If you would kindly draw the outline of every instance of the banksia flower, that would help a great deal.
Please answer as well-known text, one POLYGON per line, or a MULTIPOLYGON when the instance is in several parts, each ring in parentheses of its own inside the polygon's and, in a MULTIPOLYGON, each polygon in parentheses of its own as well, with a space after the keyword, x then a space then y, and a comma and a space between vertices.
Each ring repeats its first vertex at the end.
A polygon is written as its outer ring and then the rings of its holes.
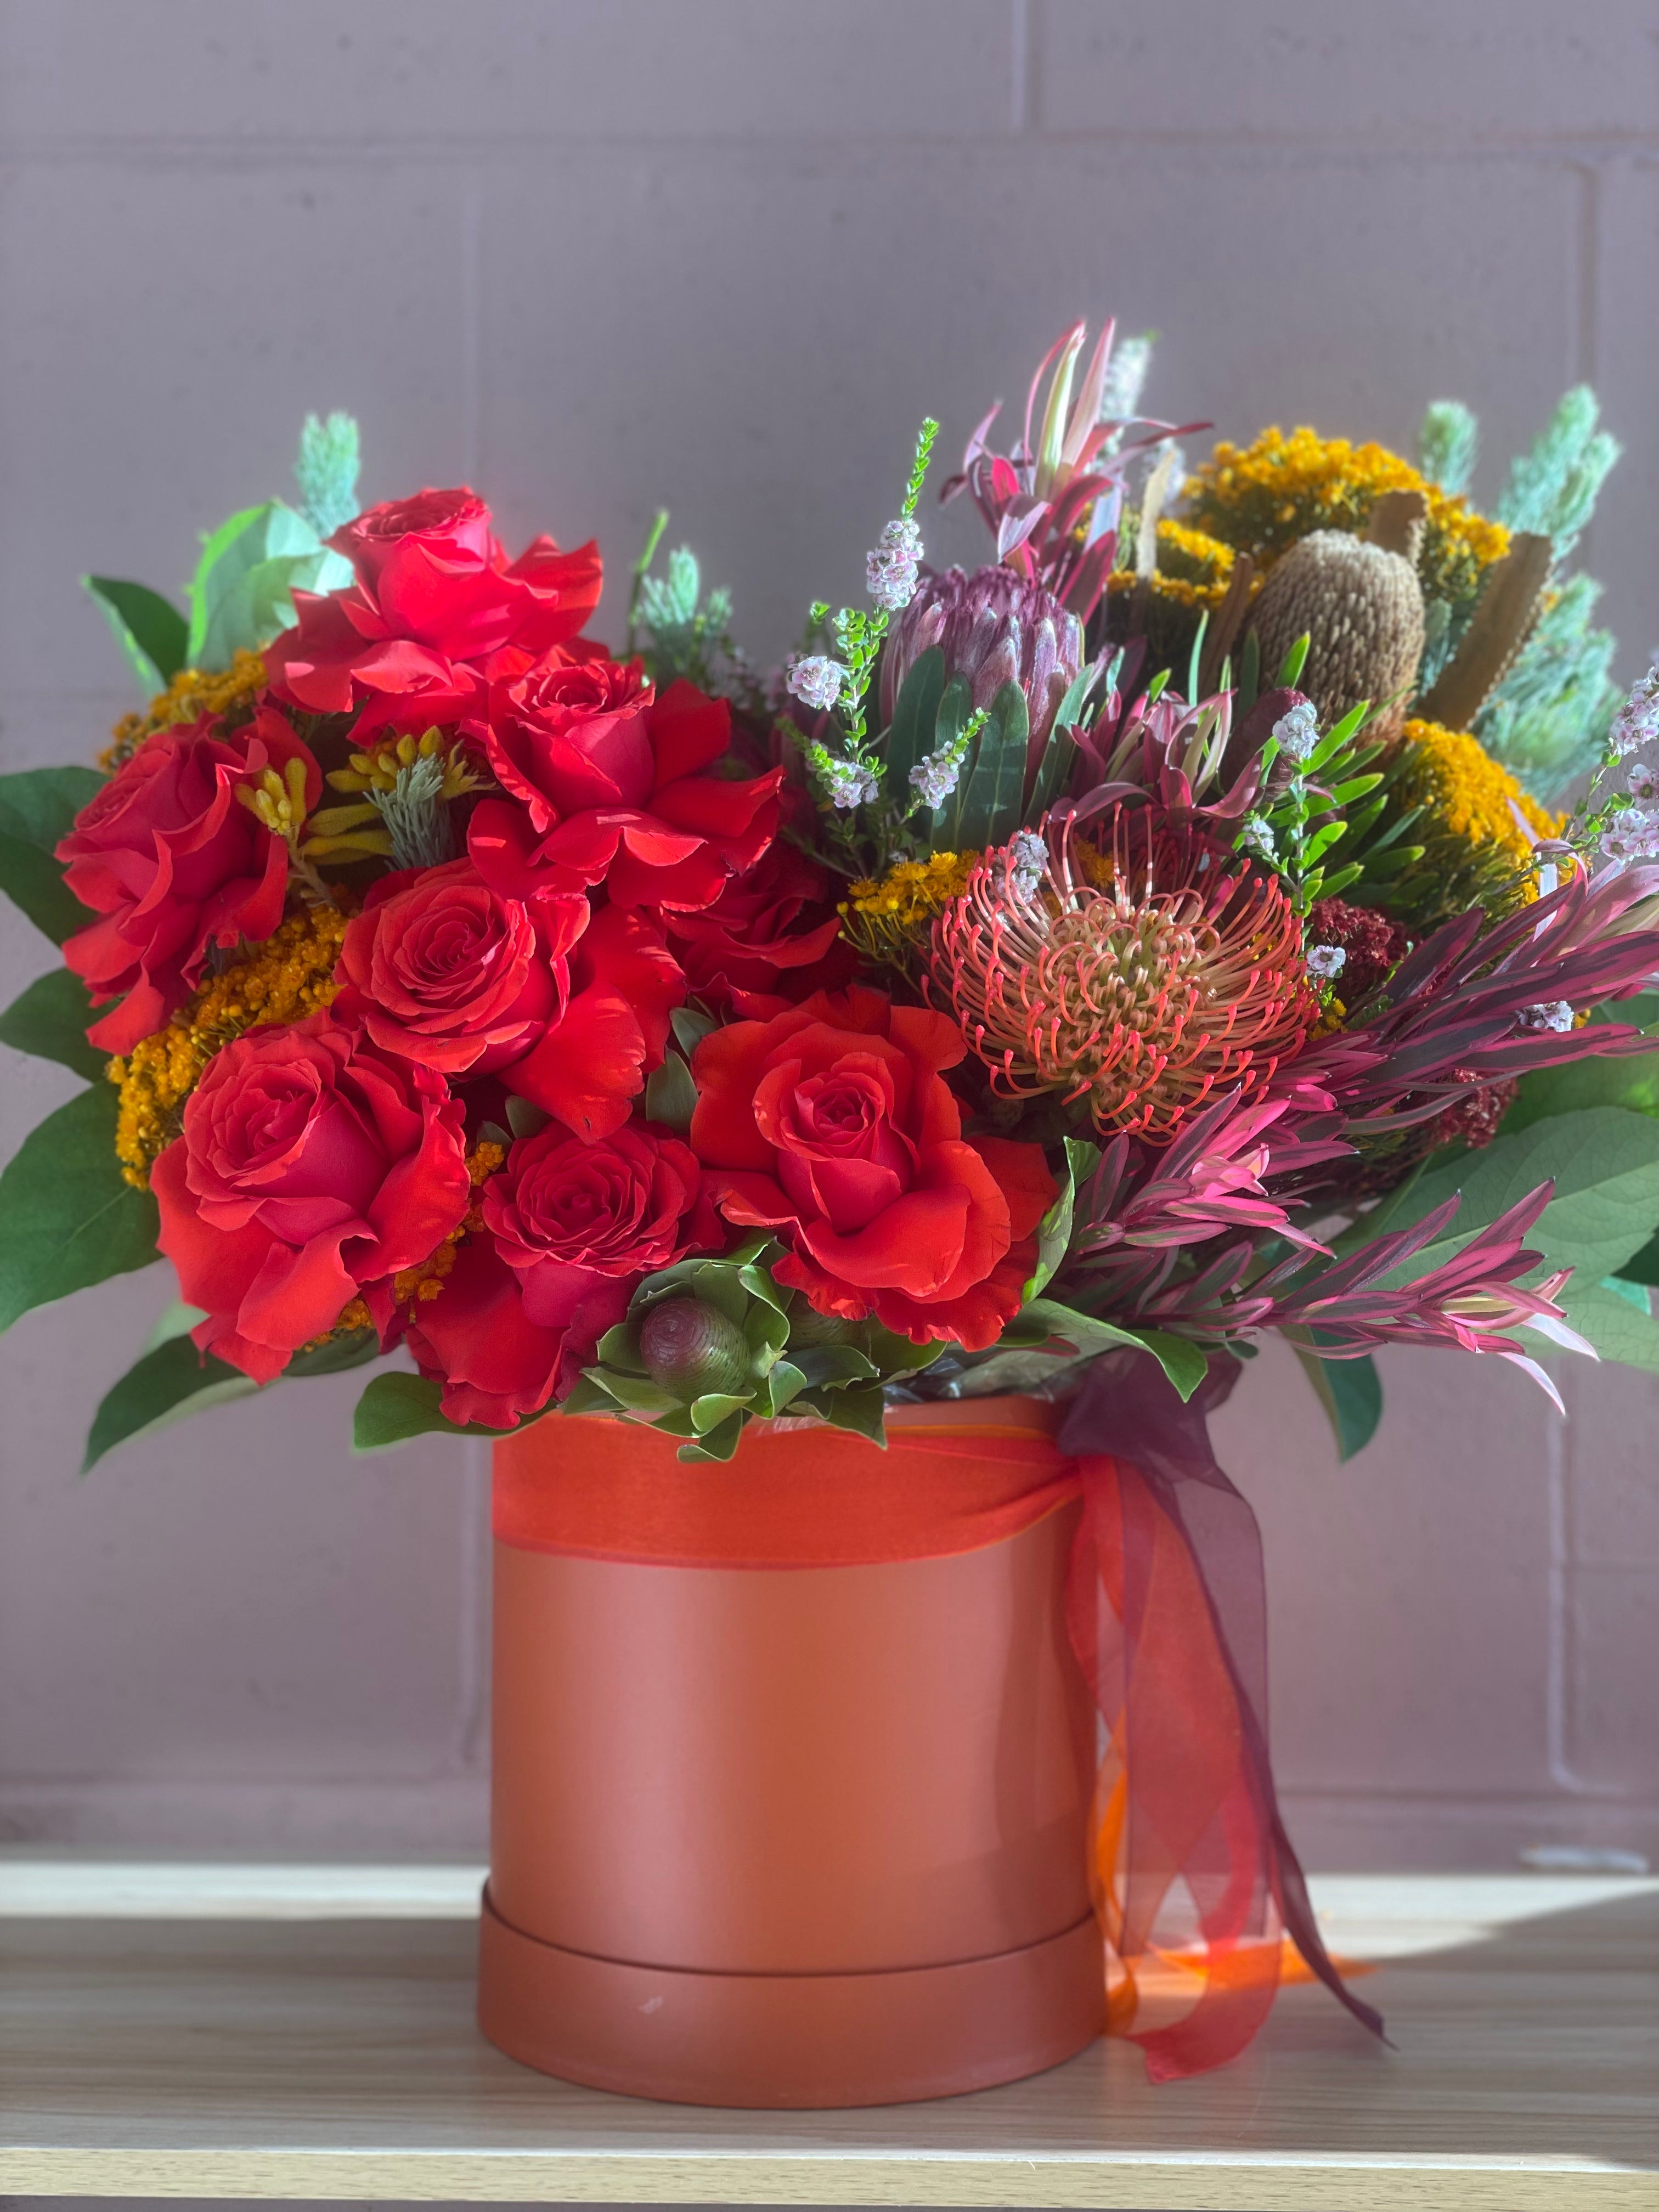
POLYGON ((988 709, 1005 683, 1014 682, 1025 695, 1030 726, 1029 763, 1038 761, 1054 726, 1057 709, 1082 665, 1084 639, 1082 623, 1040 584, 1025 580, 1006 566, 964 572, 957 567, 924 580, 896 627, 884 659, 882 689, 884 717, 890 720, 904 678, 918 659, 936 644, 943 650, 947 681, 958 673, 970 679, 974 709, 988 709))
POLYGON ((1311 641, 1300 684, 1316 704, 1322 726, 1328 728, 1362 701, 1395 702, 1374 727, 1373 735, 1391 735, 1400 728, 1423 653, 1425 611, 1415 572, 1407 558, 1340 531, 1316 531, 1302 539, 1273 568, 1255 603, 1254 617, 1264 669, 1273 670, 1304 632, 1311 641))
POLYGON ((931 967, 934 991, 948 1000, 998 1092, 1018 1098, 1058 1091, 1067 1101, 1086 1097, 1097 1127, 1164 1143, 1212 1095, 1253 1091, 1302 1046, 1319 1008, 1307 981, 1299 923, 1277 878, 1204 840, 1153 826, 1147 811, 1116 810, 1109 852, 1077 839, 1069 818, 1055 823, 1039 872, 1011 847, 987 853, 933 927, 931 967))

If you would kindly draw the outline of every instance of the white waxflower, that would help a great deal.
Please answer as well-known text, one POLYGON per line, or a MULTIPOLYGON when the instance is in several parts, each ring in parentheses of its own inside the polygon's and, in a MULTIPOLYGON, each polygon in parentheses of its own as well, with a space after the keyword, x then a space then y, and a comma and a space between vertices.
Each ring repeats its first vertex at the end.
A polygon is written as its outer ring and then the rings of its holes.
POLYGON ((1272 826, 1265 817, 1258 813, 1253 813, 1246 817, 1243 841, 1245 848, 1271 865, 1276 858, 1276 840, 1272 826))
POLYGON ((1008 848, 1008 880, 1016 896, 1026 900, 1033 896, 1047 868, 1048 849, 1045 840, 1035 831, 1023 830, 1017 832, 1008 848))
POLYGON ((1627 787, 1632 797, 1639 801, 1650 800, 1659 795, 1659 771, 1651 762, 1638 759, 1632 763, 1627 773, 1627 787))
POLYGON ((1103 421, 1122 421, 1135 416, 1149 368, 1152 348, 1151 337, 1144 334, 1121 337, 1112 347, 1103 386, 1099 419, 1103 421))
POLYGON ((908 606, 915 592, 923 544, 918 526, 908 517, 890 521, 883 529, 877 544, 866 556, 866 584, 870 596, 878 606, 893 613, 908 606))
POLYGON ((876 798, 878 787, 875 777, 863 764, 854 761, 834 758, 826 754, 818 764, 819 775, 834 806, 848 812, 876 798))
POLYGON ((1285 753, 1297 762, 1307 760, 1319 741, 1316 708, 1311 701, 1304 699, 1281 716, 1273 726, 1271 734, 1285 753))
POLYGON ((839 698, 848 672, 841 664, 825 655, 794 656, 788 664, 785 684, 789 692, 815 711, 827 711, 834 707, 839 698))
POLYGON ((1346 964, 1346 951, 1339 945, 1317 945, 1308 949, 1305 957, 1309 972, 1322 980, 1333 981, 1341 974, 1346 964))
POLYGON ((908 780, 928 808, 938 809, 957 787, 960 776, 963 757, 957 749, 946 746, 930 754, 909 770, 908 780))
POLYGON ((1620 758, 1659 738, 1659 657, 1647 673, 1632 689, 1613 724, 1609 735, 1613 750, 1620 758))
POLYGON ((1613 815, 1600 837, 1600 851, 1608 860, 1622 862, 1659 858, 1659 812, 1632 806, 1613 815))
POLYGON ((1565 1032, 1575 1027, 1576 1012, 1569 1001, 1559 1000, 1541 1004, 1524 1009, 1517 1018, 1522 1029, 1535 1031, 1565 1032))

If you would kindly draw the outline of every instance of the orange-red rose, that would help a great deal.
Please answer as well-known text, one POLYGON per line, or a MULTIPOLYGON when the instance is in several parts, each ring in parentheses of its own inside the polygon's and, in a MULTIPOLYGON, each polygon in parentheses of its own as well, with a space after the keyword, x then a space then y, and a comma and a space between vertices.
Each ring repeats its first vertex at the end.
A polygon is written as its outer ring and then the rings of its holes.
POLYGON ((730 707, 681 680, 656 699, 635 665, 561 659, 493 689, 483 746, 489 767, 507 797, 483 799, 474 810, 469 830, 469 852, 483 877, 507 896, 527 896, 540 889, 576 890, 604 881, 613 903, 694 910, 713 903, 732 875, 754 865, 777 829, 781 769, 742 781, 706 773, 724 757, 730 741, 730 707))
POLYGON ((1036 1256, 1035 1229, 1056 1192, 1040 1146, 988 1138, 963 1139, 960 1107, 939 1072, 963 1060, 967 1048, 955 1023, 932 1011, 892 1005, 883 994, 860 988, 823 994, 766 1022, 741 1022, 710 1033, 697 1048, 692 1068, 700 1091, 690 1136, 722 1211, 732 1223, 773 1229, 791 1249, 773 1271, 780 1283, 803 1291, 817 1311, 854 1320, 870 1316, 917 1342, 951 1338, 972 1351, 990 1347, 1017 1309, 1036 1256))
POLYGON ((550 896, 528 904, 496 896, 465 858, 439 867, 385 877, 371 886, 362 911, 347 927, 337 973, 343 986, 332 1006, 336 1020, 364 1029, 383 1048, 445 1073, 483 1075, 526 1055, 564 1009, 568 980, 565 956, 586 927, 589 908, 584 898, 550 896))
POLYGON ((88 1035, 100 1049, 119 1054, 160 1027, 199 982, 210 950, 271 935, 283 917, 288 872, 287 847, 237 797, 238 786, 257 783, 265 770, 302 763, 307 807, 315 806, 321 790, 321 771, 282 714, 265 708, 245 727, 226 732, 212 717, 153 735, 82 810, 56 850, 74 896, 102 918, 69 939, 64 960, 88 983, 95 1003, 125 994, 122 1005, 92 1025, 88 1035))
POLYGON ((470 1240, 437 1298, 416 1310, 407 1340, 422 1370, 444 1381, 442 1410, 450 1419, 503 1428, 568 1392, 605 1331, 623 1318, 633 1287, 642 1274, 673 1264, 689 1249, 718 1248, 721 1236, 694 1156, 683 1142, 632 1125, 587 1145, 552 1127, 514 1146, 503 1171, 488 1181, 482 1195, 483 1234, 470 1240))
POLYGON ((510 654, 520 668, 576 634, 598 602, 603 574, 597 549, 592 543, 566 553, 540 536, 511 564, 493 533, 489 509, 472 492, 462 489, 432 490, 373 508, 343 527, 330 542, 352 562, 356 580, 344 591, 321 596, 295 592, 296 623, 266 648, 264 655, 275 695, 316 712, 339 713, 363 705, 357 733, 399 721, 415 727, 456 720, 499 672, 497 656, 510 654))
POLYGON ((463 1218, 471 1196, 462 1135, 462 1110, 440 1075, 386 1054, 320 1013, 297 1025, 254 1028, 216 1054, 185 1108, 182 1135, 158 1157, 150 1176, 161 1212, 160 1249, 177 1267, 183 1297, 208 1313, 192 1334, 196 1342, 264 1383, 281 1372, 294 1352, 334 1325, 344 1306, 361 1294, 383 1331, 391 1322, 391 1278, 427 1259, 463 1218))
POLYGON ((744 1015, 765 1018, 822 989, 840 988, 851 981, 857 969, 856 951, 842 934, 830 878, 798 848, 780 839, 745 873, 732 878, 713 905, 699 912, 665 914, 665 927, 694 994, 713 1006, 732 1006, 744 1015))

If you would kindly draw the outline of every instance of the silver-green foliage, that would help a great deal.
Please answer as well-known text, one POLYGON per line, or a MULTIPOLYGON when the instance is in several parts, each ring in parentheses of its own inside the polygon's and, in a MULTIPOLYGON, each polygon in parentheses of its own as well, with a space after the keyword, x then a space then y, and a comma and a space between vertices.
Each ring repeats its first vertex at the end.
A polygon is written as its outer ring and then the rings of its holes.
POLYGON ((1457 400, 1437 400, 1429 404, 1419 435, 1419 465, 1423 474, 1447 495, 1455 496, 1467 493, 1472 481, 1478 449, 1478 421, 1471 410, 1457 400))
POLYGON ((1554 799, 1595 761, 1621 696, 1609 673, 1616 647, 1612 632, 1593 626, 1592 615, 1601 587, 1593 578, 1580 573, 1551 593, 1528 641, 1479 716, 1474 727, 1484 745, 1542 799, 1554 799))
POLYGON ((1621 452, 1617 439, 1597 427, 1599 410, 1594 391, 1582 384, 1564 394, 1547 426, 1528 453, 1516 459, 1494 511, 1497 519, 1512 532, 1527 532, 1551 537, 1558 562, 1566 556, 1591 517, 1600 488, 1621 452))
POLYGON ((360 440, 358 424, 351 415, 334 410, 325 420, 310 412, 304 420, 294 473, 300 491, 301 510, 320 538, 325 539, 359 512, 357 482, 360 470, 360 440))

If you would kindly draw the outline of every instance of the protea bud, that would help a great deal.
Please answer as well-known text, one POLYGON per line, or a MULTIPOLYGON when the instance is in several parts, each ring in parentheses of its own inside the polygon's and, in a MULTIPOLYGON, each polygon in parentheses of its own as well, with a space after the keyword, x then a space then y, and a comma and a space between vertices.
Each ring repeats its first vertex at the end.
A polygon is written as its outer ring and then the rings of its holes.
POLYGON ((935 644, 943 649, 946 678, 964 674, 972 683, 974 708, 988 708, 1005 682, 1017 683, 1026 697, 1032 757, 1037 757, 1053 729, 1056 711, 1083 664, 1084 636, 1081 621, 1042 586, 1025 580, 1005 564, 967 573, 957 568, 924 577, 891 635, 884 662, 882 683, 883 716, 890 719, 906 673, 935 644))
POLYGON ((707 1393, 737 1395, 746 1388, 749 1372, 749 1346, 743 1329, 720 1310, 692 1297, 668 1298, 651 1308, 640 1328, 639 1351, 648 1374, 658 1385, 689 1402, 707 1393))

